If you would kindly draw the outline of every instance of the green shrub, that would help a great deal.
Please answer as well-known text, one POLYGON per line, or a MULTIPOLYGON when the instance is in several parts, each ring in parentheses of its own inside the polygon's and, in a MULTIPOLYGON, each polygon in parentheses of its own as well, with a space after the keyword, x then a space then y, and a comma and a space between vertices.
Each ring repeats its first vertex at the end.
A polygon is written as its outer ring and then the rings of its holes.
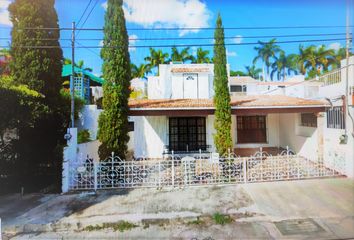
POLYGON ((90 136, 90 134, 88 130, 86 129, 82 130, 81 129, 78 133, 78 141, 79 145, 81 143, 85 143, 91 141, 90 136))

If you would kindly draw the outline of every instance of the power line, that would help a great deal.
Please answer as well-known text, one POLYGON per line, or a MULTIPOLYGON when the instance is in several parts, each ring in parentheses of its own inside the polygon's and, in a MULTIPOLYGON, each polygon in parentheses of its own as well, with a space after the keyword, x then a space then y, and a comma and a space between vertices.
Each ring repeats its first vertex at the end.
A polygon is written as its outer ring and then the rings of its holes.
MULTIPOLYGON (((89 51, 99 57, 101 57, 98 53, 89 48, 83 48, 89 51)), ((79 42, 76 42, 77 44, 83 47, 87 47, 85 46, 79 42)))
MULTIPOLYGON (((216 44, 211 43, 209 44, 189 44, 167 45, 135 45, 130 47, 139 48, 161 48, 180 47, 186 47, 201 46, 199 47, 206 46, 215 46, 216 44)), ((346 38, 335 38, 331 39, 310 39, 312 40, 307 39, 299 40, 280 41, 274 42, 278 44, 289 43, 294 43, 315 42, 322 42, 333 41, 346 40, 346 38)), ((20 48, 71 48, 71 46, 28 46, 22 45, 20 46, 11 46, 15 48, 17 47, 20 48)), ((257 45, 260 43, 256 42, 250 42, 246 43, 225 43, 225 46, 231 46, 250 45, 257 45)), ((82 46, 80 47, 75 47, 78 48, 110 48, 112 49, 122 47, 120 46, 82 46)), ((0 46, 0 47, 7 48, 6 46, 0 46)))
POLYGON ((90 0, 87 5, 84 11, 79 19, 77 23, 77 25, 79 25, 82 19, 86 12, 92 1, 93 0, 90 0))
MULTIPOLYGON (((278 38, 297 37, 301 37, 322 36, 333 36, 344 35, 347 33, 326 33, 322 34, 309 34, 277 35, 272 35, 250 36, 226 36, 225 39, 238 39, 240 38, 245 39, 266 38, 278 38)), ((214 39, 214 37, 163 37, 161 38, 130 38, 127 40, 138 40, 140 41, 155 40, 204 40, 202 39, 209 40, 214 39)), ((26 40, 35 41, 54 41, 58 40, 58 39, 52 38, 45 38, 41 39, 31 38, 33 39, 28 39, 26 40)), ((83 41, 100 41, 104 39, 102 38, 82 38, 76 40, 83 41)), ((0 40, 11 40, 11 38, 7 37, 9 38, 0 38, 0 40)), ((71 41, 70 37, 64 39, 59 39, 60 40, 66 40, 71 41)))
MULTIPOLYGON (((86 18, 81 26, 81 29, 83 29, 83 27, 87 21, 93 11, 97 4, 99 0, 96 0, 96 1, 88 14, 86 18)), ((80 32, 81 31, 80 28, 76 29, 77 31, 78 29, 77 35, 76 33, 76 37, 80 32)))
MULTIPOLYGON (((246 30, 269 29, 317 29, 340 28, 344 28, 347 26, 335 25, 320 25, 316 26, 273 26, 269 27, 265 26, 257 27, 224 27, 225 30, 246 30)), ((166 28, 160 27, 162 28, 127 28, 127 30, 136 31, 155 31, 170 30, 213 30, 217 28, 213 27, 176 27, 172 28, 164 27, 166 28)), ((18 28, 18 30, 55 30, 70 31, 73 29, 71 28, 66 27, 60 28, 45 28, 31 27, 27 27, 25 28, 18 28)), ((84 28, 80 27, 82 28, 76 28, 76 30, 93 31, 103 31, 103 28, 84 28)), ((0 28, 5 29, 11 29, 11 27, 0 27, 0 28)), ((98 0, 95 5, 95 7, 98 2, 98 0)), ((350 26, 348 27, 352 27, 354 26, 350 26)))

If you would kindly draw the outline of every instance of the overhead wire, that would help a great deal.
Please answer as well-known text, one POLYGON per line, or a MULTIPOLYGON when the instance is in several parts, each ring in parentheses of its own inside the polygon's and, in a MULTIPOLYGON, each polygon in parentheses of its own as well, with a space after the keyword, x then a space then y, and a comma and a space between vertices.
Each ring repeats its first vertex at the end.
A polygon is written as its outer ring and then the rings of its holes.
MULTIPOLYGON (((190 47, 197 46, 195 47, 210 46, 214 46, 217 44, 211 43, 209 44, 177 44, 173 45, 169 44, 163 45, 134 45, 134 48, 161 48, 180 47, 190 47)), ((290 43, 294 43, 315 42, 321 42, 336 41, 345 40, 348 38, 333 38, 329 39, 304 39, 298 40, 278 41, 274 42, 278 44, 290 43)), ((14 46, 12 47, 27 48, 71 48, 71 46, 29 46, 21 45, 19 46, 14 46)), ((226 43, 223 45, 228 46, 232 46, 251 45, 257 45, 260 43, 258 42, 242 42, 240 43, 226 43)), ((122 47, 117 45, 115 46, 94 46, 76 47, 79 48, 113 48, 111 49, 122 47)), ((0 46, 1 47, 7 48, 6 47, 6 46, 0 46)))

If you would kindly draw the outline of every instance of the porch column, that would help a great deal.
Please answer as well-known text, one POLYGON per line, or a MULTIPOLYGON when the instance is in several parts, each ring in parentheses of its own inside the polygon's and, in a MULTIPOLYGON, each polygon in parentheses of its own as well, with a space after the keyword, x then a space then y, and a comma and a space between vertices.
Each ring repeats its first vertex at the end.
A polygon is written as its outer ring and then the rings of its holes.
POLYGON ((324 155, 324 140, 323 133, 325 124, 324 121, 325 121, 324 114, 325 113, 321 112, 316 114, 317 118, 317 129, 318 147, 318 157, 323 157, 324 155))

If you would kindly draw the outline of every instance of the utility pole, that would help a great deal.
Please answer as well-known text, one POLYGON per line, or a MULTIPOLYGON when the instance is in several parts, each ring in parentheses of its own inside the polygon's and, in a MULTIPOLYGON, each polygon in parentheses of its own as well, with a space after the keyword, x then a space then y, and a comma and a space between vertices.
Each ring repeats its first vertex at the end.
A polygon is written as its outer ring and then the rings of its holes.
POLYGON ((70 84, 71 100, 71 128, 74 128, 74 122, 75 118, 74 114, 75 96, 74 84, 75 66, 75 22, 72 22, 72 39, 71 43, 72 49, 72 59, 71 63, 72 71, 70 84))
MULTIPOLYGON (((349 8, 350 3, 349 0, 347 0, 346 3, 346 73, 345 92, 345 105, 344 103, 345 109, 345 113, 346 119, 349 114, 349 88, 349 56, 350 38, 350 32, 349 34, 350 28, 349 29, 350 19, 350 15, 349 11, 350 7, 349 8)), ((350 124, 346 124, 345 129, 345 135, 347 135, 348 125, 350 124)))

